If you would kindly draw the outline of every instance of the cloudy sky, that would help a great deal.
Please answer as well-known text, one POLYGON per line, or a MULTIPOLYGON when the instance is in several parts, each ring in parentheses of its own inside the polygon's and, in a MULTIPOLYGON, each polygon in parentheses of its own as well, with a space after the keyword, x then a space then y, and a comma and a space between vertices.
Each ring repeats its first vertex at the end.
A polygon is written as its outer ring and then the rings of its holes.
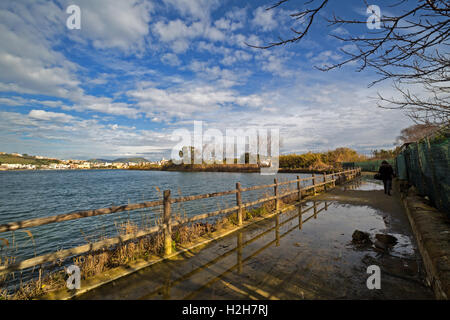
MULTIPOLYGON (((0 1, 0 151, 25 153, 58 157, 86 159, 94 157, 143 156, 149 159, 158 159, 169 154, 176 142, 171 139, 172 132, 179 127, 193 131, 193 120, 202 120, 205 128, 216 128, 225 132, 225 128, 280 128, 282 139, 281 153, 329 150, 341 146, 352 147, 365 154, 376 148, 391 148, 400 130, 412 123, 401 112, 376 108, 377 91, 389 96, 395 95, 389 83, 385 82, 368 89, 368 84, 377 78, 373 72, 357 73, 354 65, 324 74, 313 67, 337 61, 342 58, 339 48, 353 49, 328 35, 371 32, 364 25, 351 30, 329 26, 321 16, 309 36, 301 43, 265 50, 251 48, 244 43, 262 45, 280 36, 289 37, 291 25, 301 28, 302 21, 293 21, 289 15, 300 2, 294 0, 274 10, 266 11, 272 0, 245 1, 225 0, 120 0, 70 0, 37 1, 0 1), (73 3, 81 8, 81 30, 68 30, 66 8, 73 3)), ((366 19, 364 1, 333 1, 326 11, 355 19, 366 19)))

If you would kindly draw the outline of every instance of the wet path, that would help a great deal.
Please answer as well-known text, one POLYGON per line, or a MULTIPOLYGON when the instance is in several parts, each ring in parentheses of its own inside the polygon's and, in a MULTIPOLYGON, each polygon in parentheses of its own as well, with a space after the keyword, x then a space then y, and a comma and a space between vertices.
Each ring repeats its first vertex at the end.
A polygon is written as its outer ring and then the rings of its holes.
POLYGON ((384 199, 370 203, 384 194, 378 185, 368 181, 361 181, 348 188, 339 188, 306 203, 300 208, 282 214, 276 217, 262 221, 213 243, 194 255, 185 254, 181 259, 160 263, 84 294, 80 299, 430 299, 434 298, 432 290, 424 285, 422 263, 407 220, 403 221, 401 208, 396 207, 395 198, 384 199), (354 229, 368 232, 373 236, 377 233, 388 233, 394 235, 399 241, 390 252, 380 253, 371 247, 357 248, 351 242, 354 229), (374 264, 380 265, 381 271, 381 290, 369 290, 366 285, 367 267, 374 264))

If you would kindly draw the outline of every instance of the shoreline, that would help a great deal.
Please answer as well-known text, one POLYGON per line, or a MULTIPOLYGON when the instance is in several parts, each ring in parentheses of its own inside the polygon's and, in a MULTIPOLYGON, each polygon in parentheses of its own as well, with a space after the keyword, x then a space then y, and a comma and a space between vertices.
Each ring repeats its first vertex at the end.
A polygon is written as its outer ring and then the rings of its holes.
POLYGON ((78 168, 80 169, 3 169, 5 170, 0 169, 0 172, 6 172, 25 171, 29 172, 40 171, 80 171, 99 170, 129 170, 127 169, 107 168, 100 168, 84 169, 78 168))
MULTIPOLYGON (((196 168, 181 167, 183 168, 131 168, 126 170, 145 171, 157 171, 180 172, 219 172, 242 173, 259 173, 261 168, 238 168, 228 167, 220 168, 214 167, 210 168, 206 167, 196 168)), ((295 169, 287 168, 279 168, 277 173, 289 173, 320 174, 328 174, 333 172, 333 170, 304 169, 300 168, 295 169)), ((334 171, 339 171, 336 168, 334 171)))
MULTIPOLYGON (((145 171, 154 171, 177 172, 208 172, 251 173, 259 173, 261 169, 251 168, 220 168, 214 167, 216 168, 127 168, 129 169, 121 168, 102 168, 80 169, 12 169, 0 170, 0 172, 25 172, 48 171, 83 171, 104 170, 145 171)), ((300 169, 280 168, 276 173, 288 173, 319 174, 328 174, 333 172, 333 170, 326 170, 300 169)), ((336 172, 339 169, 335 169, 336 172)))

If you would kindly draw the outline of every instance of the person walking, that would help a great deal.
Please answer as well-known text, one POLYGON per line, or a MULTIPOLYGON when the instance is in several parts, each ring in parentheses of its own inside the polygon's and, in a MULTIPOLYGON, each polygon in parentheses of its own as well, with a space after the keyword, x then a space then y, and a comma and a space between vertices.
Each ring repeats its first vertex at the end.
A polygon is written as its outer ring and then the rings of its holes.
POLYGON ((392 181, 394 175, 394 171, 391 165, 385 160, 383 160, 378 172, 379 172, 380 175, 384 185, 384 193, 390 196, 391 195, 392 181))

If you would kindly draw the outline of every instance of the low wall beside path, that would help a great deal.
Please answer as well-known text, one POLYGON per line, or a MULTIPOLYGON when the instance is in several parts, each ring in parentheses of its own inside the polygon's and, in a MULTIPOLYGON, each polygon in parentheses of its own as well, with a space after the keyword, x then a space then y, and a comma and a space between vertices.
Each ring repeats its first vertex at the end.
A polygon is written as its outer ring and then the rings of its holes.
POLYGON ((450 296, 450 220, 446 213, 438 211, 437 209, 425 203, 425 200, 417 194, 414 187, 406 189, 407 181, 395 179, 394 187, 401 193, 402 201, 409 220, 425 265, 429 281, 435 293, 437 299, 447 300, 450 296))

